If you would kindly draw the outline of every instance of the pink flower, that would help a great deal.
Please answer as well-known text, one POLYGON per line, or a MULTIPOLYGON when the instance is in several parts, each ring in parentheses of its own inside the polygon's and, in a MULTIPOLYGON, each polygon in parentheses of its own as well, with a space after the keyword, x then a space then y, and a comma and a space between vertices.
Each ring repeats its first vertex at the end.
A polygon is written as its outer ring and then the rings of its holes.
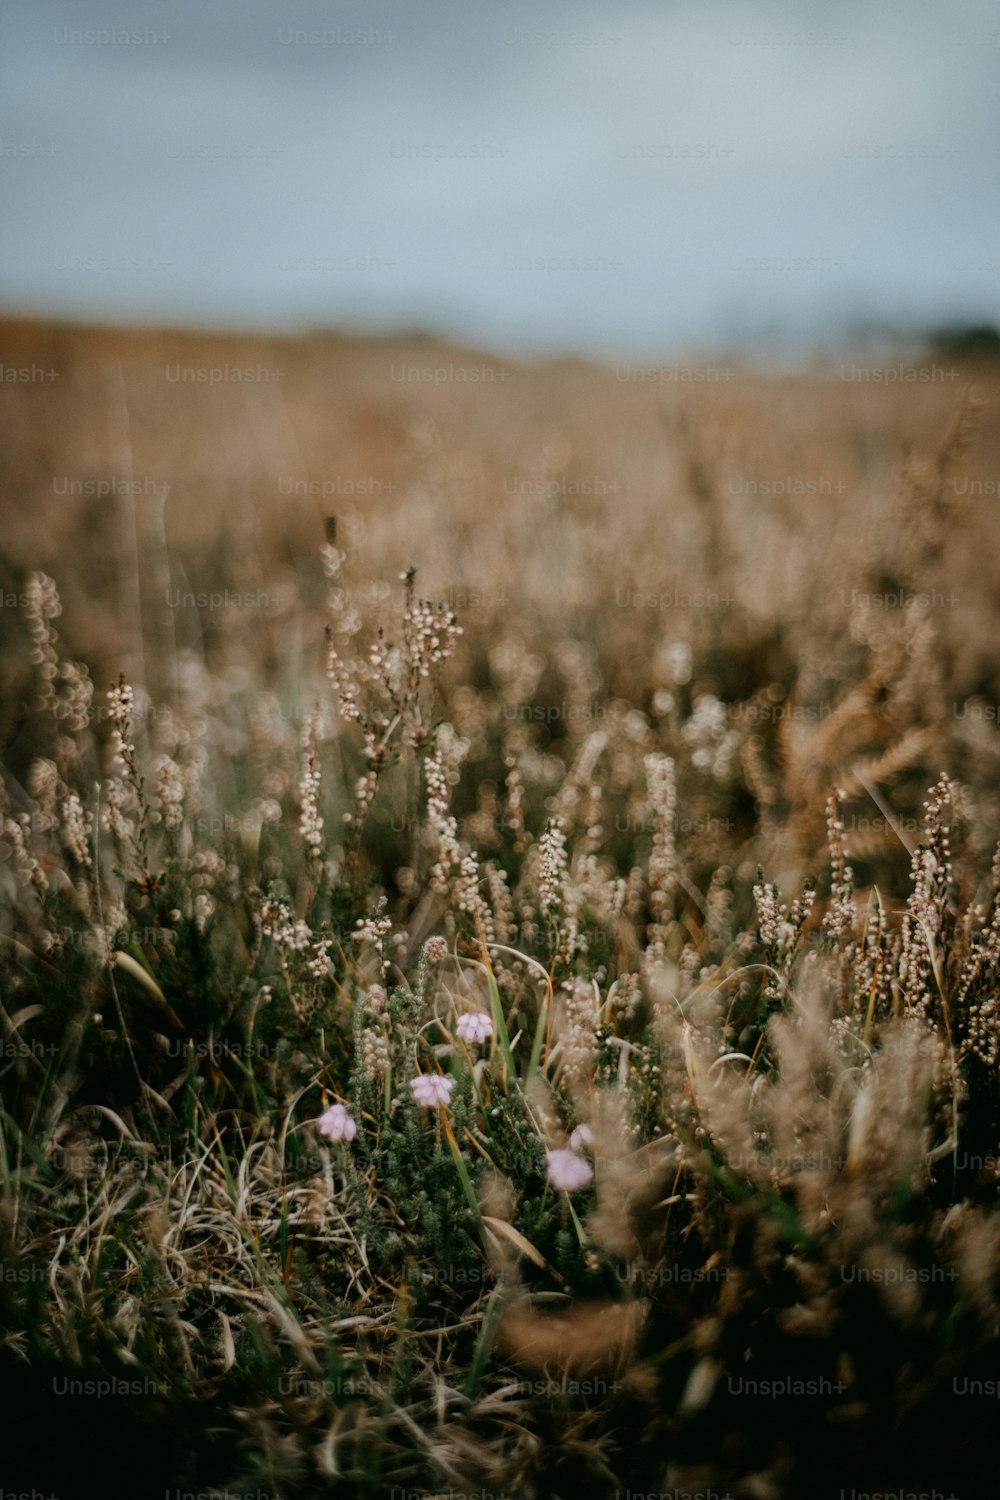
POLYGON ((494 1027, 492 1019, 486 1012, 469 1012, 459 1016, 456 1027, 458 1035, 467 1042, 476 1044, 484 1042, 494 1034, 494 1027))
POLYGON ((353 1140, 357 1133, 357 1125, 343 1104, 333 1104, 319 1117, 318 1126, 319 1131, 326 1139, 337 1142, 353 1140))
POLYGON ((578 1151, 582 1148, 593 1144, 593 1133, 589 1125, 581 1124, 573 1130, 570 1136, 569 1144, 573 1150, 578 1151))
POLYGON ((419 1074, 410 1080, 410 1088, 416 1101, 420 1104, 433 1108, 439 1108, 449 1103, 454 1084, 453 1079, 437 1074, 419 1074))
POLYGON ((558 1149, 546 1152, 547 1175, 550 1185, 558 1190, 570 1192, 579 1190, 589 1186, 593 1180, 594 1174, 593 1169, 588 1162, 569 1149, 558 1149))
POLYGON ((433 935, 427 939, 424 945, 424 952, 430 962, 440 962, 448 958, 449 952, 447 940, 443 936, 433 935))

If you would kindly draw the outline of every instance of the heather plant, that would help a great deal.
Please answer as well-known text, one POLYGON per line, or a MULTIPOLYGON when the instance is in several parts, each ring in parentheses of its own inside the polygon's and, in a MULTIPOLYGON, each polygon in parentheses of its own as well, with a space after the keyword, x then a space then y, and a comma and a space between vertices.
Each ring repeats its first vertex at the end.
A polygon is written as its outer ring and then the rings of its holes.
MULTIPOLYGON (((385 516, 341 513, 299 581, 309 650, 270 673, 222 637, 176 647, 166 701, 151 701, 142 675, 64 661, 61 592, 38 568, 25 576, 25 651, 33 676, 1 793, 0 1340, 12 1421, 64 1380, 121 1383, 116 1446, 128 1430, 173 1485, 289 1496, 473 1493, 532 1497, 713 1490, 752 1497, 824 1493, 825 1479, 959 1488, 954 1447, 975 1448, 982 1408, 958 1396, 996 1362, 1000 872, 989 726, 950 715, 948 633, 921 600, 858 608, 845 643, 822 606, 807 621, 790 579, 781 632, 770 634, 710 437, 722 415, 677 424, 678 465, 709 567, 742 591, 745 625, 610 607, 610 576, 645 597, 644 501, 609 540, 589 513, 528 515, 518 496, 492 526, 489 568, 519 568, 520 608, 463 609, 413 568, 432 492, 461 516, 465 490, 486 482, 432 423, 413 423, 408 557, 385 516), (164 1427, 185 1435, 173 1454, 155 1446, 164 1427)), ((978 406, 967 400, 935 452, 885 485, 857 575, 843 546, 828 549, 831 578, 915 595, 972 521, 949 508, 947 483, 973 446, 978 406)), ((773 584, 783 566, 772 543, 799 523, 777 506, 754 521, 773 584)), ((460 526, 458 549, 478 588, 485 564, 460 526)))
MULTIPOLYGON (((123 678, 108 691, 107 738, 77 722, 31 770, 29 811, 8 805, 3 1086, 4 1262, 26 1274, 5 1287, 11 1359, 142 1378, 167 1406, 209 1398, 220 1413, 243 1407, 249 1432, 190 1461, 302 1495, 325 1474, 366 1495, 394 1484, 496 1487, 520 1495, 643 1480, 626 1434, 650 1433, 662 1476, 710 1458, 720 1476, 781 1468, 766 1424, 741 1417, 734 1382, 828 1381, 842 1426, 876 1449, 888 1406, 870 1364, 873 1325, 886 1350, 905 1350, 919 1408, 950 1371, 972 1369, 994 1348, 996 1135, 998 860, 970 901, 951 849, 970 817, 966 796, 944 774, 930 792, 904 910, 857 892, 836 789, 827 802, 830 877, 786 896, 760 871, 750 893, 725 866, 699 891, 678 833, 679 757, 705 745, 706 709, 696 709, 670 755, 612 724, 590 738, 535 827, 524 809, 525 766, 508 778, 500 844, 461 833, 451 804, 463 764, 460 737, 428 697, 458 624, 416 598, 412 571, 403 580, 403 641, 354 654, 344 622, 327 658, 336 707, 308 710, 282 786, 267 780, 246 818, 226 818, 211 802, 212 763, 181 711, 142 736, 135 692, 123 678), (365 838, 399 732, 419 813, 407 879, 388 887, 366 861, 365 838), (602 759, 615 753, 649 810, 644 855, 623 875, 602 851, 602 759), (336 804, 346 805, 342 840, 329 836, 336 804), (356 778, 353 725, 368 769, 356 778)), ((55 585, 36 578, 36 659, 54 662, 55 585)))

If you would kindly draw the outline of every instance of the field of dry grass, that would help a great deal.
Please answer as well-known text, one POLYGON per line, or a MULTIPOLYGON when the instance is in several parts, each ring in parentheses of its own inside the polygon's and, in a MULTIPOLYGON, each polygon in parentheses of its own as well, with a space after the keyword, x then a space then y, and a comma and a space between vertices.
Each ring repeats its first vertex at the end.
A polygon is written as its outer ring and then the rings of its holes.
MULTIPOLYGON (((424 339, 268 338, 0 325, 0 761, 0 951, 3 1370, 17 1412, 39 1406, 67 1431, 108 1442, 107 1491, 139 1496, 130 1454, 145 1454, 147 1487, 296 1496, 722 1494, 761 1500, 868 1489, 974 1494, 964 1466, 987 1419, 1000 1327, 997 1219, 1000 720, 999 366, 942 351, 918 360, 845 358, 790 376, 692 357, 671 367, 520 364, 424 339)), ((36 1448, 18 1460, 17 1482, 77 1493, 36 1448)))

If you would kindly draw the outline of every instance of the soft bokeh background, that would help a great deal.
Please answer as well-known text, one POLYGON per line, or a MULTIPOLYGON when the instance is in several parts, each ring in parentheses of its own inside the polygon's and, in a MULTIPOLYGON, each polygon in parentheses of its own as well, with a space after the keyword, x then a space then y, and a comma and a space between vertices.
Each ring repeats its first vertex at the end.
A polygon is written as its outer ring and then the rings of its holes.
POLYGON ((990 0, 849 0, 834 7, 788 0, 742 4, 624 0, 611 4, 382 0, 317 4, 308 0, 6 1, 0 19, 2 217, 0 252, 5 309, 78 319, 249 327, 420 328, 512 353, 528 351, 660 355, 695 346, 796 351, 864 324, 908 328, 950 321, 994 321, 1000 311, 1000 201, 993 190, 1000 117, 1000 21, 990 0))
MULTIPOLYGON (((172 700, 195 672, 212 722, 235 732, 257 692, 274 692, 289 723, 322 696, 327 591, 318 551, 333 514, 368 626, 388 620, 402 570, 415 566, 420 590, 449 601, 466 629, 445 711, 471 743, 469 766, 480 781, 501 773, 504 753, 542 752, 554 777, 613 704, 634 706, 653 738, 682 710, 735 724, 756 693, 768 695, 769 754, 807 815, 806 853, 822 844, 824 795, 862 753, 908 747, 897 812, 909 817, 944 764, 980 783, 995 776, 997 568, 991 551, 1000 481, 995 343, 945 342, 934 329, 998 323, 996 194, 998 23, 983 3, 714 4, 412 3, 76 3, 14 0, 2 12, 0 292, 0 741, 18 775, 40 754, 25 581, 41 569, 61 590, 60 638, 104 689, 120 670, 153 704, 172 700), (887 693, 899 700, 863 746, 853 730, 828 753, 812 736, 836 710, 862 723, 853 692, 887 693), (683 705, 671 686, 676 653, 691 662, 683 705)), ((737 819, 788 822, 756 772, 745 771, 737 819)))

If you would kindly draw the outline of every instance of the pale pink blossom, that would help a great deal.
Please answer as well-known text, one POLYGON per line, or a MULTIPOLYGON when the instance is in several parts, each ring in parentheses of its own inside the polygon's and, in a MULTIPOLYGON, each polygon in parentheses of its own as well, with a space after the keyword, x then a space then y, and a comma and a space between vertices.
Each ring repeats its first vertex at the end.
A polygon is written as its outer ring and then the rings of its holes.
POLYGON ((483 1043, 494 1034, 494 1025, 490 1015, 482 1011, 465 1013, 459 1016, 456 1025, 457 1034, 466 1042, 476 1044, 483 1043))
POLYGON ((410 1088, 416 1101, 420 1104, 433 1108, 439 1108, 449 1103, 454 1084, 454 1079, 437 1074, 419 1074, 410 1080, 410 1088))
POLYGON ((550 1185, 560 1191, 572 1192, 588 1187, 593 1180, 594 1174, 593 1169, 587 1161, 569 1149, 557 1149, 546 1152, 547 1175, 550 1185))
POLYGON ((344 1105, 338 1103, 331 1106, 319 1117, 318 1130, 326 1139, 337 1142, 353 1140, 357 1133, 357 1122, 351 1117, 344 1105))
POLYGON ((578 1151, 593 1144, 593 1133, 591 1127, 586 1124, 581 1124, 574 1129, 570 1136, 569 1144, 573 1150, 578 1151))
POLYGON ((429 961, 434 962, 439 962, 447 959, 449 952, 448 944, 446 938, 440 935, 433 935, 427 939, 424 945, 424 951, 429 961))

